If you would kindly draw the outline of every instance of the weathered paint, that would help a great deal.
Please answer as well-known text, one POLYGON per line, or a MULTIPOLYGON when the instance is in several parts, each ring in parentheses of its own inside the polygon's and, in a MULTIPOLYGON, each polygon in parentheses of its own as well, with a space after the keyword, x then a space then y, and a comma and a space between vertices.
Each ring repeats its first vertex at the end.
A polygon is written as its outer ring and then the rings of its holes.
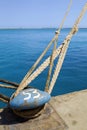
POLYGON ((48 102, 51 98, 51 97, 48 93, 37 89, 31 88, 27 89, 26 89, 22 91, 14 98, 9 102, 10 107, 13 109, 23 110, 27 109, 31 109, 36 108, 43 105, 48 102))

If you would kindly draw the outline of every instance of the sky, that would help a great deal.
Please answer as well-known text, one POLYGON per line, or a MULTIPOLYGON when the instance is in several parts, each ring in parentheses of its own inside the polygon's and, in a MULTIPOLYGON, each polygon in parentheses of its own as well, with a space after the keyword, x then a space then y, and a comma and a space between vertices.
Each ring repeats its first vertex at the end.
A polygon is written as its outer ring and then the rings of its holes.
MULTIPOLYGON (((50 28, 59 27, 59 26, 64 15, 70 0, 0 0, 0 28, 48 28, 46 27, 50 28)), ((75 21, 87 0, 71 0, 73 1, 72 4, 71 9, 65 22, 64 27, 72 27, 75 21)), ((79 27, 82 27, 87 28, 87 11, 85 15, 83 18, 79 27)))

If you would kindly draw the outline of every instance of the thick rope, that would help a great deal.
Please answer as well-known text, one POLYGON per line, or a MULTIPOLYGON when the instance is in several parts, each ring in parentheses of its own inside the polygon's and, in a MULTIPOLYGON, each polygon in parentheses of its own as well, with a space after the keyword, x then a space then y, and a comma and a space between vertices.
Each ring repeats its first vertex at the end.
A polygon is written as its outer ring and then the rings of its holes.
MULTIPOLYGON (((70 0, 70 2, 68 6, 67 10, 61 23, 58 30, 55 32, 59 35, 60 32, 62 28, 68 14, 69 13, 72 2, 72 0, 70 0)), ((24 81, 24 79, 25 81, 27 77, 29 77, 33 70, 33 68, 30 74, 28 72, 27 74, 24 78, 22 82, 23 84, 24 81)), ((55 35, 53 39, 52 38, 52 43, 51 44, 57 39, 55 35)), ((48 45, 50 46, 46 48, 46 49, 50 47, 52 45, 48 45)), ((38 63, 37 62, 37 64, 38 64, 38 63)))
POLYGON ((87 9, 87 3, 86 3, 80 14, 73 27, 69 34, 66 38, 64 42, 64 45, 61 51, 58 62, 57 63, 56 68, 54 72, 52 80, 49 87, 49 91, 47 91, 51 94, 52 91, 58 76, 61 68, 66 54, 70 41, 72 37, 78 30, 78 28, 77 27, 83 16, 87 9))
MULTIPOLYGON (((15 96, 17 96, 19 92, 20 91, 26 87, 26 81, 30 76, 37 66, 41 60, 48 50, 53 43, 54 42, 58 39, 59 34, 62 27, 69 12, 71 6, 72 0, 70 0, 70 2, 66 12, 62 21, 59 28, 56 32, 56 34, 52 40, 50 42, 47 47, 37 60, 30 70, 26 75, 20 84, 17 90, 14 95, 15 96)), ((28 84, 27 83, 27 85, 28 85, 28 84)))
POLYGON ((68 38, 64 41, 64 45, 62 49, 61 48, 61 52, 56 66, 55 69, 52 79, 50 84, 48 93, 51 93, 52 91, 58 76, 63 63, 65 56, 66 52, 68 48, 69 43, 72 36, 71 34, 71 36, 68 40, 68 38))

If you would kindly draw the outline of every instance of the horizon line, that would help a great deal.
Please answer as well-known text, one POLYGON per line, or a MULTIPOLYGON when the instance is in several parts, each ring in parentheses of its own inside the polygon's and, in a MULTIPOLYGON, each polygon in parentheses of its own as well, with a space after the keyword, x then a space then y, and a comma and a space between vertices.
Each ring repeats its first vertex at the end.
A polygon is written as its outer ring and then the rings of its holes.
MULTIPOLYGON (((22 29, 20 30, 25 29, 59 29, 55 27, 7 27, 5 28, 0 28, 0 30, 10 29, 8 30, 13 29, 22 29)), ((61 29, 72 29, 72 27, 64 27, 61 29)), ((87 27, 79 27, 79 29, 87 29, 87 27)))

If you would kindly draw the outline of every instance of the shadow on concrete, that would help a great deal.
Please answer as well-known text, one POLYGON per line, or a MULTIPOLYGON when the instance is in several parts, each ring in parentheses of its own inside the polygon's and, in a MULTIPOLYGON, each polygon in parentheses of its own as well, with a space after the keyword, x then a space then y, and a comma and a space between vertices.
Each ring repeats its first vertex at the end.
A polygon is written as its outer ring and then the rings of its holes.
POLYGON ((3 109, 0 113, 0 125, 8 125, 21 123, 26 122, 28 119, 21 118, 14 114, 12 110, 8 108, 3 109))
MULTIPOLYGON (((45 109, 42 110, 42 114, 39 116, 37 117, 39 118, 27 119, 21 118, 15 115, 11 109, 7 108, 6 108, 2 110, 0 110, 0 130, 67 130, 67 127, 65 123, 54 109, 50 104, 46 104, 45 109)), ((32 114, 33 111, 30 111, 29 109, 29 114, 28 116, 32 114)), ((36 111, 34 111, 34 114, 37 115, 35 114, 37 111, 38 110, 39 110, 38 108, 36 111)), ((24 115, 28 113, 23 112, 24 114, 24 115)), ((36 117, 36 116, 33 116, 35 117, 36 117)))

